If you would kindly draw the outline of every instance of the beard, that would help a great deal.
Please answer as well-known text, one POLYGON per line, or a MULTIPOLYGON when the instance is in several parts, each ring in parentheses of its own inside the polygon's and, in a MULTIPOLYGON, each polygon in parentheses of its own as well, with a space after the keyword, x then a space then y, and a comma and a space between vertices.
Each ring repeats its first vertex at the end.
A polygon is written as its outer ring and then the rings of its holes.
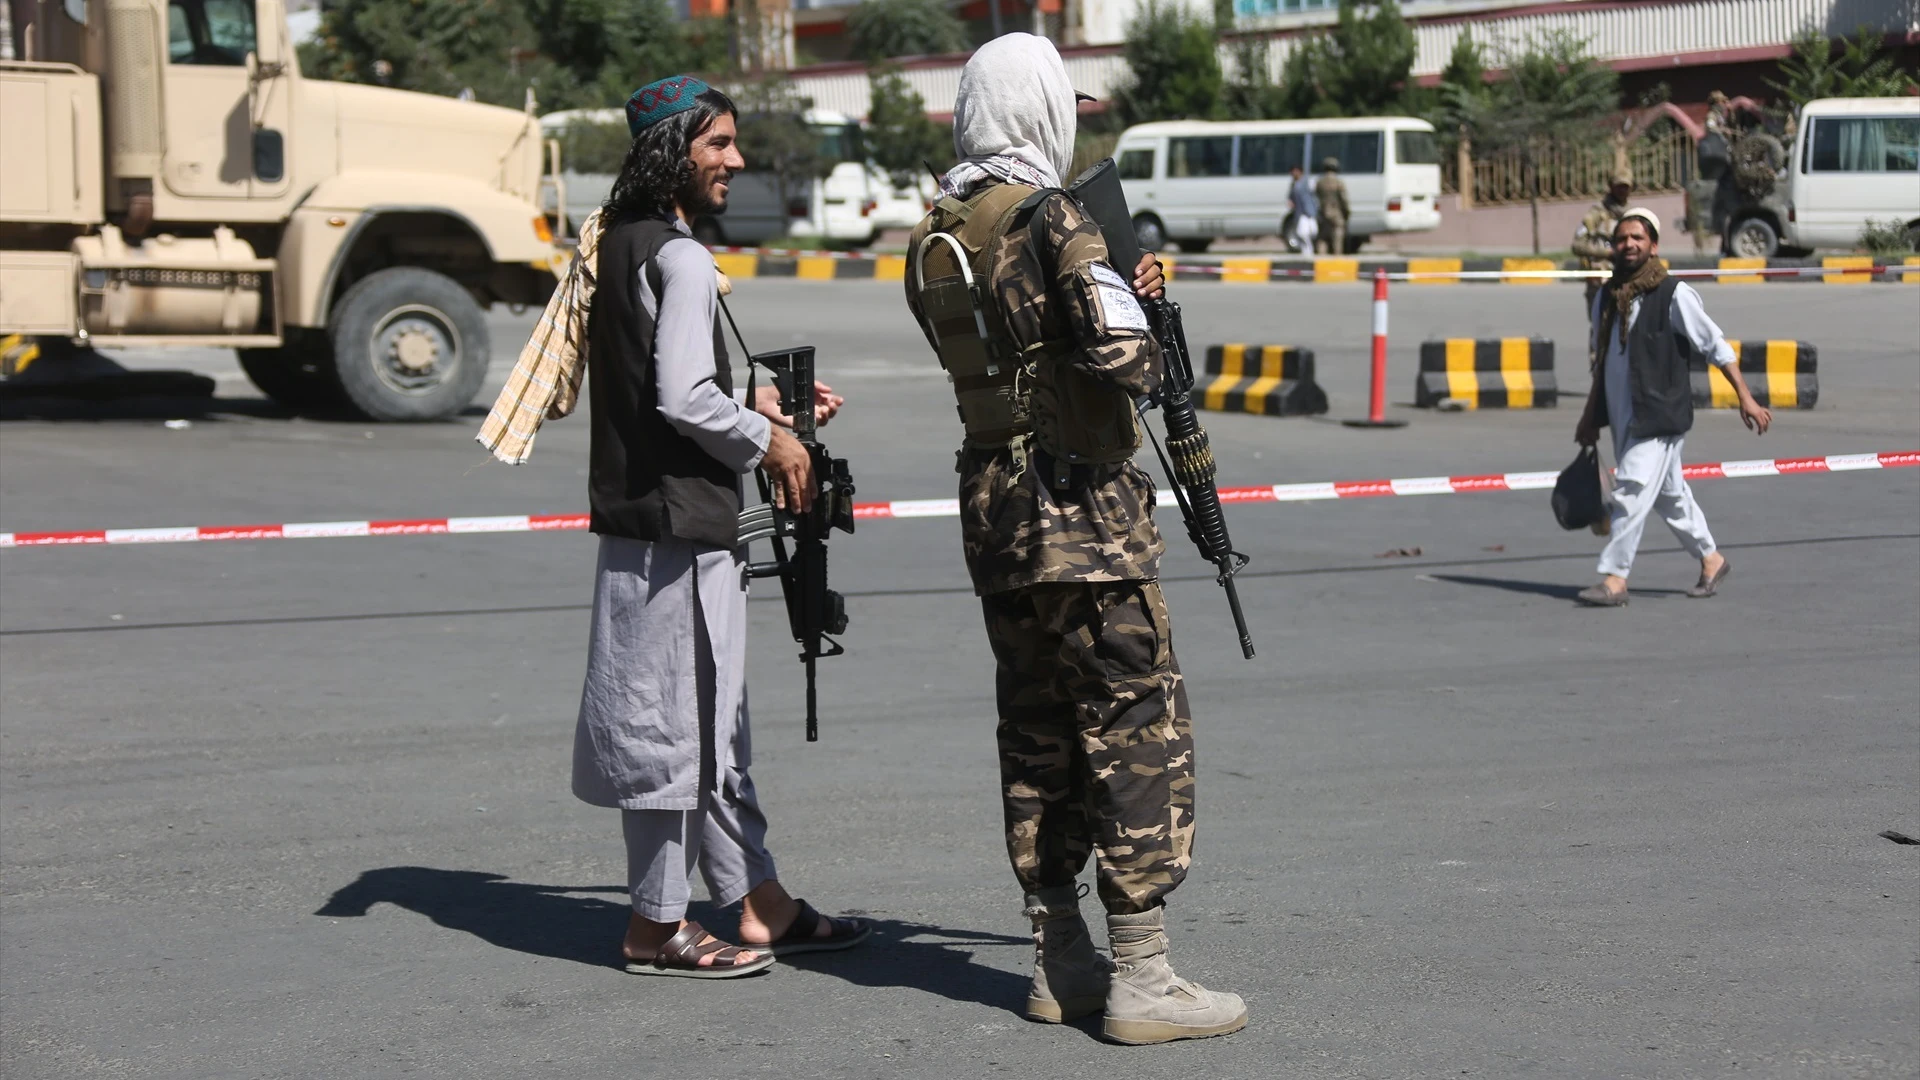
POLYGON ((675 197, 676 203, 688 211, 690 215, 719 215, 725 212, 728 198, 724 194, 716 196, 714 192, 715 185, 721 179, 718 175, 704 178, 696 171, 685 179, 675 197))

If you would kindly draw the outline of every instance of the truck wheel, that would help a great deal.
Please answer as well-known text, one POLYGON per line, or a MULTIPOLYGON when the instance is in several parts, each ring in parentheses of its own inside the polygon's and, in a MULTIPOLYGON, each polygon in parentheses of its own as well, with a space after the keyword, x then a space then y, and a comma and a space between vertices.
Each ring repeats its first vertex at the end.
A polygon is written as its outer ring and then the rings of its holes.
POLYGON ((1777 232, 1766 219, 1758 217, 1749 217, 1738 222, 1726 236, 1723 243, 1725 253, 1731 256, 1745 258, 1771 258, 1776 254, 1779 244, 1777 232))
POLYGON ((1164 226, 1157 217, 1149 214, 1143 214, 1134 218, 1133 224, 1135 229, 1137 245, 1144 251, 1162 252, 1167 242, 1164 226))
POLYGON ((340 386, 334 375, 331 343, 324 331, 289 328, 286 334, 286 344, 279 348, 236 348, 240 365, 252 383, 271 400, 296 412, 335 409, 343 402, 340 386))
POLYGON ((472 401, 484 380, 490 360, 488 332, 480 307, 462 286, 440 273, 416 267, 395 267, 376 272, 354 284, 336 304, 330 322, 336 375, 349 404, 369 418, 381 421, 437 420, 456 415, 472 401))

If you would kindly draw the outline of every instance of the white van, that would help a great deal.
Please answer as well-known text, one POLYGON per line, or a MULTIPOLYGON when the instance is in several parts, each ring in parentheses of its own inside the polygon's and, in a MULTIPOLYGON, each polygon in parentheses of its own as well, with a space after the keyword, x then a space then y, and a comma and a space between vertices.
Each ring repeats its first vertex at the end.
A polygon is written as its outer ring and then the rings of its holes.
MULTIPOLYGON (((822 152, 835 166, 824 179, 799 183, 782 200, 773 175, 754 170, 753 146, 741 146, 749 168, 731 183, 727 211, 716 217, 702 217, 692 224, 695 236, 709 245, 755 246, 785 235, 817 238, 836 245, 859 246, 870 244, 878 233, 875 171, 868 166, 859 124, 842 113, 809 109, 804 119, 821 141, 822 152)), ((604 202, 616 177, 609 174, 586 174, 569 171, 564 173, 568 219, 573 227, 604 202)), ((625 124, 624 111, 617 109, 555 111, 540 118, 544 136, 558 139, 572 122, 625 124)))
POLYGON ((1920 248, 1920 97, 1823 99, 1809 102, 1801 112, 1790 168, 1784 242, 1799 248, 1855 248, 1868 219, 1905 225, 1911 243, 1920 248))
POLYGON ((1440 169, 1432 125, 1406 116, 1317 120, 1210 122, 1186 121, 1149 123, 1127 129, 1116 144, 1115 157, 1142 248, 1159 251, 1170 239, 1186 252, 1203 252, 1215 238, 1277 236, 1288 211, 1289 169, 1298 164, 1314 177, 1323 159, 1335 158, 1346 183, 1351 212, 1347 228, 1347 252, 1354 252, 1374 233, 1437 229, 1439 225, 1440 169))

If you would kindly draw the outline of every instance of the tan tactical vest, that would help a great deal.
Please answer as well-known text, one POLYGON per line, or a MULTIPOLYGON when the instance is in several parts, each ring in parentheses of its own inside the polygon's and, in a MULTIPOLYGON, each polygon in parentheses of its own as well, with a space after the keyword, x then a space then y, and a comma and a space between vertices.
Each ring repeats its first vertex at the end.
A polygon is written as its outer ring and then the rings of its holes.
POLYGON ((1037 342, 1022 348, 1013 337, 996 296, 997 251, 1003 238, 1056 189, 1044 190, 1016 184, 991 184, 964 202, 945 196, 914 232, 909 270, 926 326, 955 391, 967 447, 990 450, 1009 445, 1022 452, 1030 435, 1060 467, 1129 461, 1143 441, 1130 394, 1068 362, 1079 343, 1068 339, 1037 342))

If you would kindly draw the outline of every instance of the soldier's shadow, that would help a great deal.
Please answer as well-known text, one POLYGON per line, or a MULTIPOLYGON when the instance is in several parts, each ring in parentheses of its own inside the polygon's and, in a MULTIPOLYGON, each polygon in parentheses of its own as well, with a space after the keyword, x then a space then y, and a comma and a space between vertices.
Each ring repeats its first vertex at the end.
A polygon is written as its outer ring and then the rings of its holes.
MULTIPOLYGON (((391 904, 424 916, 441 927, 468 933, 501 948, 598 967, 615 966, 630 910, 622 886, 573 887, 516 882, 494 873, 406 866, 365 870, 357 880, 337 890, 314 915, 334 918, 366 916, 376 904, 391 904), (614 894, 615 901, 594 894, 614 894)), ((1031 946, 1030 938, 946 928, 900 920, 870 917, 876 931, 869 941, 850 951, 789 956, 780 961, 863 986, 912 988, 952 1000, 1005 1009, 1024 1007, 1027 978, 976 962, 973 951, 984 946, 1031 946)), ((688 917, 724 936, 733 936, 736 917, 709 904, 695 904, 688 917)))

